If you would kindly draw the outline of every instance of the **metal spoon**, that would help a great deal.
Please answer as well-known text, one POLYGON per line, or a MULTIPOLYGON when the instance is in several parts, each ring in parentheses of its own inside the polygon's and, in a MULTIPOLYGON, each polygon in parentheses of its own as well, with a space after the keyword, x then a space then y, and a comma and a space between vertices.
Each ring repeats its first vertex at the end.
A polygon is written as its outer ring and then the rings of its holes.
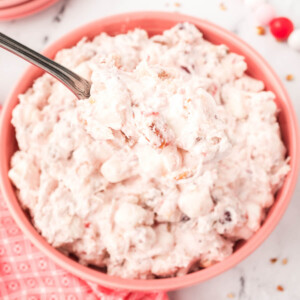
POLYGON ((84 99, 89 98, 90 95, 91 83, 86 80, 70 70, 50 59, 40 54, 20 43, 3 34, 0 31, 0 47, 1 47, 24 59, 40 68, 44 70, 56 78, 60 81, 76 95, 78 99, 84 99))

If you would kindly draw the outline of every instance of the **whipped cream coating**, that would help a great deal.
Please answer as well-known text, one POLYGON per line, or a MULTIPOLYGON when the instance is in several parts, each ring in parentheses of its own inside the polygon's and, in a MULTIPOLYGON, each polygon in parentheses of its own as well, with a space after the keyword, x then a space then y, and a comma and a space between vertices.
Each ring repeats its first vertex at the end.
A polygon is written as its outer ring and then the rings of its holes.
POLYGON ((225 45, 215 45, 204 39, 201 32, 192 24, 182 23, 150 39, 142 29, 113 37, 103 33, 90 41, 83 39, 75 47, 57 52, 56 60, 92 82, 91 97, 80 101, 60 83, 47 74, 41 76, 25 94, 19 96, 20 102, 14 109, 12 122, 15 127, 19 149, 12 158, 9 176, 17 188, 18 197, 23 208, 29 210, 34 225, 47 241, 62 252, 76 255, 81 263, 105 268, 108 274, 128 278, 147 278, 179 276, 221 261, 232 253, 236 241, 249 239, 260 227, 268 209, 273 203, 275 194, 282 184, 289 168, 285 147, 281 139, 274 93, 264 90, 264 83, 246 75, 247 66, 243 57, 229 51, 225 45))

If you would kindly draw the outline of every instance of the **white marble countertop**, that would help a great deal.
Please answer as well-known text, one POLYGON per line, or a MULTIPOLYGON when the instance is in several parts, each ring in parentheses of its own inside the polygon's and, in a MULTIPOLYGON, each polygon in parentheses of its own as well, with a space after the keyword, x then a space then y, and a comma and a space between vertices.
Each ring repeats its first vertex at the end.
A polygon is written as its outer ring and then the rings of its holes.
MULTIPOLYGON (((210 20, 234 32, 258 50, 269 62, 282 79, 288 90, 294 104, 298 119, 300 119, 300 54, 288 48, 286 44, 276 42, 270 35, 262 36, 257 35, 255 20, 249 9, 244 5, 242 0, 225 0, 221 1, 228 9, 224 11, 220 9, 221 0, 148 0, 112 0, 108 1, 100 0, 62 0, 47 10, 25 19, 0 23, 0 31, 40 51, 64 34, 77 27, 88 22, 105 16, 123 12, 143 10, 177 11, 210 20), (295 79, 289 83, 285 79, 286 74, 293 74, 295 79)), ((215 278, 199 285, 179 291, 170 293, 170 298, 176 300, 220 300, 225 299, 254 300, 300 300, 300 186, 299 182, 290 205, 280 224, 263 245, 244 261, 234 268, 215 278), (274 264, 269 263, 272 256, 280 259, 274 264), (281 285, 285 288, 283 292, 277 291, 277 285, 281 285), (288 258, 287 264, 283 266, 281 259, 288 258)), ((3 103, 19 77, 27 66, 27 63, 0 49, 0 103, 3 103)), ((300 0, 271 0, 279 15, 289 16, 294 22, 296 27, 300 28, 300 0)))

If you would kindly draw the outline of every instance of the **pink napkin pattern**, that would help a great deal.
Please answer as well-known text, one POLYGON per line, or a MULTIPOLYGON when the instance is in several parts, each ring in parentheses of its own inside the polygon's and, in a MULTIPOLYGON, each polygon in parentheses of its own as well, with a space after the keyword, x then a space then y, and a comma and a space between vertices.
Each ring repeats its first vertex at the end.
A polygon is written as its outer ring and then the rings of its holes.
POLYGON ((56 265, 47 257, 36 248, 24 235, 12 218, 0 192, 0 300, 7 300, 94 300, 98 299, 103 300, 168 300, 168 296, 164 293, 147 293, 114 291, 90 282, 85 281, 67 272, 56 265))

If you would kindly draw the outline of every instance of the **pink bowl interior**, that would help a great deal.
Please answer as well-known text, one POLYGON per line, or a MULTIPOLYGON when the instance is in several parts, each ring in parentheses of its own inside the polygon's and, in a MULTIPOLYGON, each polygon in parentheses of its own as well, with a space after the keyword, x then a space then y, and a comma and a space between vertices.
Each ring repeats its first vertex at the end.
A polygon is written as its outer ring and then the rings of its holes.
POLYGON ((34 66, 30 67, 19 82, 6 103, 2 112, 1 131, 0 163, 1 187, 11 213, 19 226, 37 247, 51 258, 59 265, 81 278, 112 288, 149 291, 158 290, 171 290, 186 287, 204 281, 225 271, 237 264, 255 250, 273 230, 283 214, 289 202, 296 182, 299 162, 299 138, 295 114, 290 100, 280 80, 263 58, 250 47, 231 33, 211 23, 192 17, 173 13, 151 12, 136 12, 104 18, 82 27, 61 38, 43 53, 52 59, 59 49, 66 48, 73 46, 84 36, 91 38, 103 32, 113 35, 126 32, 137 27, 144 29, 151 35, 158 34, 180 22, 187 21, 193 23, 203 32, 206 39, 216 44, 226 44, 233 51, 244 56, 248 65, 248 74, 263 81, 267 89, 273 91, 276 96, 276 103, 280 110, 279 119, 282 135, 290 157, 291 171, 287 177, 283 186, 276 196, 276 200, 261 228, 250 240, 237 246, 234 253, 225 260, 211 267, 177 278, 146 280, 135 280, 116 278, 83 266, 62 254, 48 244, 36 231, 19 205, 14 189, 7 176, 11 157, 17 148, 14 129, 10 122, 13 109, 18 102, 18 94, 25 92, 32 84, 34 79, 40 76, 43 72, 34 66))

